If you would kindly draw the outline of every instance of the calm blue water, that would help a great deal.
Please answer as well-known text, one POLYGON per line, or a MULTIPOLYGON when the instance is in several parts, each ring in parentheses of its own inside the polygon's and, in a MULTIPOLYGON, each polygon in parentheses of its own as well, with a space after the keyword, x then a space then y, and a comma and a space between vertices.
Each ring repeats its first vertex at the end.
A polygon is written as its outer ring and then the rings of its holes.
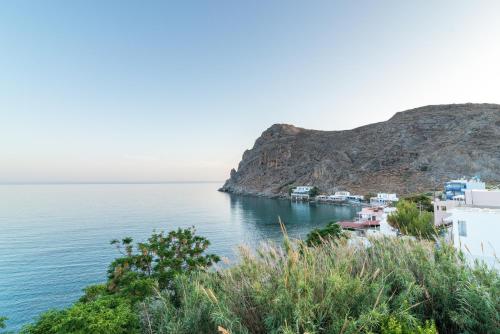
POLYGON ((111 239, 131 236, 138 241, 143 240, 155 229, 171 230, 180 227, 196 226, 198 233, 208 238, 212 243, 210 251, 234 260, 237 245, 244 244, 254 246, 264 239, 281 240, 281 233, 277 220, 279 215, 286 224, 289 235, 296 237, 304 236, 314 227, 325 225, 330 219, 348 219, 354 216, 356 208, 344 206, 297 204, 287 201, 229 195, 215 191, 221 185, 212 183, 184 184, 28 185, 0 186, 0 315, 9 317, 7 329, 16 330, 46 309, 66 307, 80 297, 82 289, 87 285, 104 281, 108 264, 119 254, 109 243, 111 239))

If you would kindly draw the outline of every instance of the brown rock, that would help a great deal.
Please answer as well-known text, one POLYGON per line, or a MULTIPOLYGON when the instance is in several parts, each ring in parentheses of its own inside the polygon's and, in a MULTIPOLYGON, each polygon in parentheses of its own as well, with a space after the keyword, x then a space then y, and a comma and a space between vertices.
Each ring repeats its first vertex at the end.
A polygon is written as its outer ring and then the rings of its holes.
POLYGON ((291 185, 315 185, 326 193, 341 189, 361 194, 380 191, 406 194, 441 189, 443 182, 449 179, 464 176, 479 176, 486 182, 500 183, 500 105, 488 104, 456 104, 428 106, 397 113, 387 121, 368 125, 346 131, 321 131, 304 129, 285 124, 275 124, 265 131, 256 141, 252 149, 245 151, 237 171, 233 171, 221 190, 236 193, 269 196, 285 196, 291 185))

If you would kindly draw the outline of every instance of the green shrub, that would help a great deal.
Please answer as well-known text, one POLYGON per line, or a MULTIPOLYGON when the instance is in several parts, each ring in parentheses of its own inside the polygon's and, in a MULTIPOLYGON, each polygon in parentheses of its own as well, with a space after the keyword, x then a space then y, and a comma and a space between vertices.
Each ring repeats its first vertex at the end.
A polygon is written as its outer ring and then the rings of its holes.
POLYGON ((377 194, 372 192, 370 192, 364 195, 364 199, 366 202, 370 202, 370 199, 373 197, 377 197, 377 194))
MULTIPOLYGON (((35 322, 24 327, 20 333, 25 334, 64 334, 68 333, 81 334, 111 334, 140 333, 139 318, 137 309, 141 307, 141 301, 158 289, 163 289, 173 296, 175 291, 171 289, 173 280, 178 276, 205 270, 220 259, 214 254, 204 254, 209 244, 208 239, 195 235, 194 228, 173 231, 167 234, 154 232, 147 242, 137 244, 135 253, 131 238, 125 238, 120 242, 115 240, 111 243, 117 245, 123 256, 113 261, 110 266, 107 284, 94 285, 87 287, 79 301, 69 308, 61 310, 52 310, 41 314, 35 322)), ((171 302, 175 302, 175 298, 171 298, 171 302)))
POLYGON ((438 234, 433 222, 433 214, 425 211, 420 211, 415 203, 404 200, 400 200, 397 205, 397 211, 390 214, 387 219, 389 224, 393 227, 398 229, 402 234, 433 240, 435 239, 438 234))
POLYGON ((69 333, 82 334, 86 333, 103 334, 127 334, 140 333, 139 321, 130 301, 121 297, 109 295, 100 297, 88 303, 79 302, 67 309, 58 311, 54 310, 43 313, 35 323, 24 327, 21 331, 22 334, 54 334, 69 333))
MULTIPOLYGON (((105 334, 146 333, 151 334, 186 333, 263 333, 392 333, 396 334, 417 333, 427 334, 442 333, 500 333, 500 279, 498 271, 478 262, 470 263, 451 245, 419 240, 396 238, 370 239, 369 247, 351 240, 347 242, 336 242, 336 232, 328 233, 324 239, 318 232, 312 234, 318 237, 310 248, 302 241, 290 241, 286 236, 282 248, 266 243, 255 254, 241 247, 239 262, 234 266, 218 271, 205 270, 213 262, 218 261, 218 257, 203 255, 208 241, 185 230, 179 230, 167 235, 154 233, 147 243, 138 244, 138 252, 134 253, 131 238, 121 242, 125 254, 110 266, 121 271, 117 283, 114 269, 107 284, 89 286, 80 300, 68 309, 49 311, 41 315, 36 322, 23 328, 20 334, 82 334, 86 333, 105 334), (151 288, 148 294, 136 292, 151 288)), ((337 231, 333 223, 328 227, 337 231)))
POLYGON ((319 196, 319 188, 315 186, 309 191, 309 194, 310 198, 313 198, 317 196, 318 194, 319 196))
POLYGON ((135 253, 132 243, 132 238, 126 238, 121 241, 115 240, 111 242, 122 252, 123 256, 114 260, 111 264, 108 273, 108 290, 114 293, 119 293, 135 300, 142 300, 145 296, 150 295, 156 286, 162 289, 170 288, 171 282, 177 275, 199 270, 204 270, 220 260, 218 256, 204 253, 210 244, 206 238, 195 235, 194 227, 187 229, 180 229, 164 234, 163 232, 153 233, 147 242, 137 244, 135 253))
POLYGON ((326 240, 335 240, 340 239, 346 237, 342 230, 341 226, 337 222, 333 221, 328 223, 326 227, 313 229, 306 237, 306 243, 309 247, 318 245, 322 243, 326 240))

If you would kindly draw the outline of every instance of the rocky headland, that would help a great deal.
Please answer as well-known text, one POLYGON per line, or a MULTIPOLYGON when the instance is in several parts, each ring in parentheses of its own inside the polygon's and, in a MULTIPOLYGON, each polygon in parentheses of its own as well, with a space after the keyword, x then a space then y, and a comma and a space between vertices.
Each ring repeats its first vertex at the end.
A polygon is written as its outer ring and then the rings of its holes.
POLYGON ((322 131, 306 129, 286 124, 276 124, 267 129, 256 141, 252 149, 245 151, 237 170, 231 170, 230 177, 220 190, 233 193, 273 197, 285 196, 291 186, 302 185, 317 186, 323 192, 329 193, 338 190, 346 190, 363 195, 370 192, 395 192, 402 195, 440 189, 445 180, 465 176, 479 176, 487 183, 500 184, 500 104, 452 104, 427 106, 396 113, 390 120, 343 131, 322 131))

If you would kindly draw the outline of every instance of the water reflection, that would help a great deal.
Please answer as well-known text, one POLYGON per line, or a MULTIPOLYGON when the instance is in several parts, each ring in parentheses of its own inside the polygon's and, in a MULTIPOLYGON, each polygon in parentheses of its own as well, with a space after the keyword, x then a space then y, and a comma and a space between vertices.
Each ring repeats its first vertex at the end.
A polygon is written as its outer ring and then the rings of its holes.
POLYGON ((329 221, 336 220, 343 220, 352 219, 359 208, 351 206, 342 206, 322 204, 297 203, 284 200, 272 200, 264 198, 246 196, 228 195, 230 197, 231 213, 246 223, 242 226, 249 234, 258 235, 257 239, 261 240, 264 239, 281 240, 281 234, 278 221, 279 217, 285 225, 289 236, 296 238, 304 238, 310 230, 314 228, 326 225, 329 221))

